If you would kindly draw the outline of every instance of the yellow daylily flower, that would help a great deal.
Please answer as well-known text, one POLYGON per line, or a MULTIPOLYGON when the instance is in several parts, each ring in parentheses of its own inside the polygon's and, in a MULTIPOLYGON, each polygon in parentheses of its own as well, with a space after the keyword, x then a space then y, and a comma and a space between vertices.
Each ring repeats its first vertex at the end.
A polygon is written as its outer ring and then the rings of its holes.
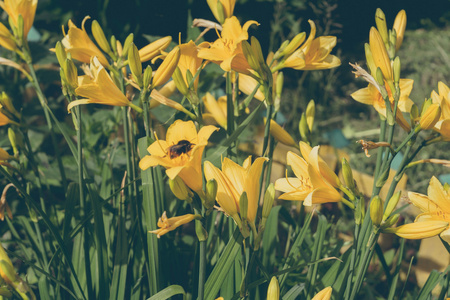
POLYGON ((203 118, 207 120, 213 119, 215 122, 225 129, 227 128, 227 109, 226 96, 220 97, 216 100, 208 91, 202 99, 205 106, 207 112, 203 114, 203 118))
POLYGON ((312 20, 308 20, 311 27, 311 31, 309 37, 303 44, 299 43, 299 48, 294 51, 286 60, 279 65, 276 69, 287 68, 292 68, 298 70, 318 70, 334 68, 340 65, 341 63, 340 59, 330 53, 336 44, 336 37, 332 36, 324 36, 315 38, 316 30, 316 26, 312 20))
POLYGON ((158 229, 153 231, 148 231, 157 235, 158 238, 167 233, 174 230, 180 226, 188 223, 195 219, 196 216, 193 214, 188 214, 180 216, 169 218, 168 219, 165 210, 164 212, 158 221, 157 226, 161 228, 158 229))
POLYGON ((341 184, 337 176, 328 166, 325 162, 318 154, 319 146, 312 148, 304 142, 300 142, 300 148, 303 158, 294 153, 289 151, 287 155, 287 165, 291 166, 296 178, 284 178, 278 179, 275 183, 275 189, 284 192, 278 199, 289 200, 304 201, 304 206, 310 206, 313 204, 332 202, 337 202, 341 200, 341 195, 335 188, 341 184))
POLYGON ((318 293, 311 299, 314 300, 329 300, 331 298, 332 292, 332 288, 330 287, 326 287, 318 293))
POLYGON ((240 73, 249 74, 251 68, 244 56, 241 43, 243 41, 248 39, 248 30, 251 25, 258 24, 256 21, 248 21, 241 27, 239 20, 233 16, 231 18, 225 19, 221 36, 218 32, 219 38, 211 44, 209 48, 201 49, 198 53, 198 57, 202 58, 220 65, 220 66, 224 71, 229 72, 232 70, 236 71, 240 73))
POLYGON ((171 44, 172 38, 171 36, 166 36, 155 41, 142 48, 138 51, 139 53, 140 58, 141 62, 145 62, 150 60, 156 57, 157 56, 171 44))
POLYGON ((0 2, 0 7, 7 13, 15 27, 19 26, 18 25, 19 15, 22 15, 23 21, 24 30, 23 35, 26 38, 33 24, 35 16, 37 5, 38 0, 5 0, 0 2))
POLYGON ((420 209, 423 213, 417 216, 414 223, 403 225, 396 228, 391 228, 386 231, 388 232, 394 233, 402 237, 410 239, 421 239, 431 237, 440 234, 440 237, 445 241, 450 244, 450 193, 448 189, 444 188, 437 178, 433 176, 428 187, 428 196, 417 193, 409 192, 408 196, 412 204, 420 209))
MULTIPOLYGON (((411 79, 400 79, 399 83, 400 91, 400 97, 398 103, 398 109, 396 119, 400 126, 407 131, 410 131, 410 126, 403 116, 400 112, 405 112, 409 113, 414 102, 409 98, 409 96, 412 90, 414 81, 411 79)), ((360 89, 350 95, 355 100, 364 104, 371 105, 377 110, 377 112, 386 117, 386 109, 385 102, 381 94, 375 86, 369 83, 368 87, 360 89)), ((386 88, 392 107, 394 103, 394 98, 388 85, 386 83, 386 88)))
POLYGON ((229 159, 225 157, 222 163, 222 171, 208 161, 205 162, 204 167, 205 177, 207 181, 214 179, 217 181, 218 187, 216 199, 220 206, 226 214, 232 216, 238 225, 240 225, 240 218, 238 214, 240 213, 239 201, 242 194, 246 192, 248 201, 247 216, 247 221, 254 223, 259 202, 260 180, 264 162, 269 159, 261 157, 257 158, 252 165, 250 155, 241 166, 229 159))
POLYGON ((197 133, 197 129, 192 121, 187 121, 177 120, 167 129, 166 140, 158 140, 151 144, 146 150, 151 154, 142 158, 139 163, 139 167, 144 170, 154 166, 160 165, 166 168, 166 173, 170 179, 174 180, 176 176, 179 176, 189 188, 196 192, 202 192, 202 173, 201 164, 203 151, 211 134, 219 128, 212 126, 204 126, 197 133))
POLYGON ((448 86, 442 82, 438 82, 438 93, 433 90, 431 94, 432 102, 440 105, 441 109, 441 116, 439 120, 435 125, 434 129, 440 133, 446 140, 450 140, 450 90, 448 86))
MULTIPOLYGON (((240 74, 238 78, 239 82, 239 90, 244 93, 244 94, 249 95, 253 92, 256 87, 258 83, 254 78, 248 75, 242 74, 240 74)), ((263 92, 260 87, 257 91, 254 96, 257 100, 264 101, 265 97, 263 92)), ((272 81, 275 82, 276 80, 272 81)))
POLYGON ((0 46, 1 46, 11 51, 15 51, 17 50, 17 46, 15 42, 14 37, 4 24, 0 22, 0 46))
POLYGON ((93 56, 97 57, 100 63, 104 66, 110 66, 106 58, 102 52, 94 43, 89 37, 85 29, 85 23, 90 17, 86 16, 82 22, 81 29, 77 27, 70 19, 67 26, 69 27, 67 35, 63 27, 64 37, 61 42, 65 49, 67 53, 71 53, 73 59, 77 60, 84 63, 90 63, 93 56))
POLYGON ((215 18, 221 23, 223 23, 224 19, 230 18, 233 14, 234 9, 236 1, 237 0, 207 0, 207 2, 215 18), (222 7, 219 12, 219 2, 222 7))
POLYGON ((93 103, 106 105, 119 106, 129 106, 140 112, 142 110, 131 103, 115 84, 106 70, 99 61, 97 57, 93 57, 91 61, 89 70, 91 74, 89 75, 78 76, 78 87, 75 89, 75 93, 80 96, 87 98, 70 102, 68 106, 68 110, 77 105, 93 103))
MULTIPOLYGON (((192 40, 187 43, 179 45, 180 49, 180 58, 178 62, 178 66, 180 70, 187 87, 190 83, 187 81, 186 77, 187 69, 194 77, 202 65, 203 59, 198 56, 200 49, 204 49, 208 47, 209 44, 205 41, 197 46, 192 40)), ((198 75, 193 84, 194 90, 197 90, 199 79, 198 75)))

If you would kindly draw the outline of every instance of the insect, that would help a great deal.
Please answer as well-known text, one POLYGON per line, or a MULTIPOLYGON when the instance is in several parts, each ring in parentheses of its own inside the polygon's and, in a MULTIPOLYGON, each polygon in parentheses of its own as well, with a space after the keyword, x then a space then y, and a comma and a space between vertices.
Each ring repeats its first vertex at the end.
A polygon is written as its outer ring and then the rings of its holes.
POLYGON ((170 159, 176 158, 182 154, 186 154, 196 145, 187 140, 180 140, 177 144, 173 145, 168 148, 168 152, 170 159))

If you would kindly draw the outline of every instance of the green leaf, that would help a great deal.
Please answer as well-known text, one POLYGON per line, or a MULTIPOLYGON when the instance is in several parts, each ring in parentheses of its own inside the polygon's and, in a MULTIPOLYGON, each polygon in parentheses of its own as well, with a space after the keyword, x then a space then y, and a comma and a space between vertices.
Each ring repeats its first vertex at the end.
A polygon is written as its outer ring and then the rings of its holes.
POLYGON ((186 295, 184 290, 181 286, 177 285, 172 285, 168 287, 159 292, 153 296, 147 299, 148 300, 164 300, 176 295, 182 294, 184 300, 186 297, 186 295))

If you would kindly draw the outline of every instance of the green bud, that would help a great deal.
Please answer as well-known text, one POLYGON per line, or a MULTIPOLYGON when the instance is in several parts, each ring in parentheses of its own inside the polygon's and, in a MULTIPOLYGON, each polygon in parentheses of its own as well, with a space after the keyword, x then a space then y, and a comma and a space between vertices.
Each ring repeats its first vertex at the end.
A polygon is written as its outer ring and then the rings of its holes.
POLYGON ((413 104, 410 111, 410 115, 411 127, 413 127, 415 126, 415 122, 419 117, 419 110, 416 104, 413 104))
POLYGON ((279 300, 280 294, 280 290, 278 281, 276 277, 274 275, 271 279, 268 289, 267 294, 267 300, 279 300))
POLYGON ((115 55, 118 55, 117 45, 117 41, 114 35, 112 35, 110 39, 110 43, 112 50, 115 55))
POLYGON ((216 180, 214 178, 209 180, 208 181, 206 184, 206 203, 207 209, 212 207, 214 206, 218 188, 218 184, 216 180))
POLYGON ((190 84, 193 84, 194 79, 193 75, 189 69, 187 69, 186 72, 186 81, 189 87, 190 86, 192 85, 190 84))
POLYGON ((378 67, 376 70, 376 78, 375 78, 379 86, 384 87, 384 77, 382 72, 380 68, 378 67))
POLYGON ((181 178, 178 176, 174 178, 176 179, 169 179, 169 186, 172 192, 175 196, 176 197, 181 200, 187 200, 187 201, 191 200, 191 195, 192 193, 181 178))
POLYGON ((381 223, 383 216, 383 204, 381 199, 379 196, 375 196, 371 201, 370 206, 370 215, 373 225, 378 227, 381 223))
POLYGON ((128 52, 128 63, 134 80, 142 89, 143 85, 142 66, 142 64, 140 58, 139 52, 137 48, 134 43, 131 43, 130 48, 128 52))
POLYGON ((277 59, 284 55, 283 53, 285 48, 288 46, 289 42, 289 40, 285 40, 280 46, 280 47, 276 52, 274 55, 274 59, 277 59))
POLYGON ((20 119, 20 114, 15 108, 10 97, 4 92, 2 92, 0 96, 0 103, 8 112, 13 114, 18 118, 20 119))
POLYGON ((421 110, 420 113, 421 116, 424 115, 424 114, 428 109, 431 105, 432 103, 432 99, 430 98, 426 99, 425 100, 422 104, 421 110))
POLYGON ((24 37, 24 23, 23 16, 20 14, 19 14, 17 23, 17 27, 18 31, 17 30, 18 35, 18 39, 21 41, 22 41, 28 37, 24 37))
POLYGON ((109 53, 111 52, 111 50, 110 46, 100 25, 95 19, 92 23, 91 28, 93 36, 97 43, 104 52, 109 53))
POLYGON ((241 195, 239 200, 240 216, 242 220, 247 220, 248 204, 248 199, 246 191, 245 193, 244 191, 241 195))
POLYGON ((383 215, 383 219, 382 220, 383 222, 387 220, 392 213, 396 207, 400 199, 401 193, 401 191, 398 191, 390 198, 386 207, 386 209, 383 215))
POLYGON ((265 193, 264 198, 262 213, 262 220, 264 224, 265 222, 269 216, 271 210, 273 206, 275 195, 275 190, 274 185, 272 182, 267 188, 265 193))
POLYGON ((222 3, 218 0, 212 0, 217 2, 217 16, 216 16, 219 22, 219 23, 223 24, 225 20, 225 15, 222 3))
POLYGON ((179 90, 182 95, 186 96, 189 94, 189 90, 183 77, 180 69, 177 67, 172 75, 172 77, 178 90, 179 90))
POLYGON ((259 74, 261 74, 261 70, 260 65, 255 54, 254 55, 253 50, 250 44, 246 41, 242 41, 241 46, 242 44, 242 49, 245 57, 249 64, 251 68, 257 72, 259 74))
POLYGON ((395 30, 389 30, 389 41, 387 46, 386 47, 389 57, 392 60, 394 58, 396 50, 396 42, 397 38, 395 30))
POLYGON ((353 192, 354 192, 356 188, 355 183, 352 172, 352 170, 348 162, 345 158, 342 158, 341 162, 342 166, 342 172, 346 186, 353 192))
POLYGON ((148 88, 150 86, 152 78, 153 71, 151 67, 149 66, 148 65, 144 71, 143 78, 143 86, 144 88, 148 88))
POLYGON ((56 44, 55 49, 55 53, 59 64, 62 68, 64 65, 64 63, 67 57, 66 52, 63 46, 59 40, 56 44))
POLYGON ((130 49, 133 42, 134 36, 132 33, 130 34, 129 34, 125 41, 123 46, 122 55, 123 57, 127 57, 128 56, 128 52, 130 49))
POLYGON ((308 142, 309 140, 309 130, 307 122, 306 114, 304 113, 303 112, 299 123, 299 130, 301 137, 303 141, 308 142))
POLYGON ((279 72, 276 78, 276 87, 275 85, 276 91, 276 96, 277 98, 281 98, 282 90, 283 90, 284 80, 284 76, 283 72, 279 72))
POLYGON ((14 155, 16 157, 18 157, 19 152, 18 147, 17 139, 16 134, 12 128, 10 126, 8 129, 8 137, 10 141, 11 145, 13 149, 14 155))
POLYGON ((388 42, 388 32, 387 28, 385 15, 383 11, 379 8, 377 8, 375 18, 376 25, 379 32, 382 38, 384 43, 387 44, 388 42))
POLYGON ((389 218, 381 225, 382 229, 390 228, 391 227, 397 223, 399 219, 400 214, 395 214, 389 218))
POLYGON ((355 223, 356 225, 360 225, 361 224, 364 217, 365 204, 364 199, 358 199, 356 203, 355 212, 355 223))
POLYGON ((67 84, 72 88, 75 89, 78 85, 78 76, 77 69, 75 65, 71 59, 66 59, 64 63, 64 68, 63 68, 66 80, 67 80, 67 84))
POLYGON ((196 234, 198 238, 199 241, 206 241, 208 237, 208 234, 206 230, 203 226, 201 221, 200 220, 196 220, 195 222, 195 226, 196 234))
POLYGON ((372 76, 372 77, 376 77, 376 72, 377 68, 374 61, 373 56, 370 47, 371 46, 367 43, 365 43, 364 48, 365 46, 365 51, 366 61, 368 68, 372 76))
POLYGON ((282 51, 280 54, 280 56, 288 56, 292 54, 295 50, 297 50, 304 41, 306 37, 306 33, 304 32, 300 32, 302 33, 297 34, 282 51))
POLYGON ((400 78, 401 66, 400 59, 397 55, 397 57, 395 57, 393 67, 394 83, 397 87, 398 86, 400 78))

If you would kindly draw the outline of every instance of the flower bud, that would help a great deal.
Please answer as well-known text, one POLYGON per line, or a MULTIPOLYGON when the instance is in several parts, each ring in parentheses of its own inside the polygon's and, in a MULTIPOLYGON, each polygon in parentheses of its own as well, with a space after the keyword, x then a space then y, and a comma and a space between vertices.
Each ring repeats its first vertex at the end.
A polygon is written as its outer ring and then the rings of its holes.
POLYGON ((379 8, 377 8, 375 18, 376 25, 381 37, 382 37, 384 43, 387 44, 388 42, 388 32, 387 28, 385 15, 383 11, 379 8))
POLYGON ((273 206, 275 195, 275 190, 274 185, 272 182, 267 188, 265 193, 264 198, 262 213, 262 220, 263 224, 264 224, 268 217, 273 206))
POLYGON ((24 36, 24 23, 23 16, 20 14, 19 13, 17 24, 17 32, 18 40, 23 42, 24 38, 27 39, 24 36))
POLYGON ((142 68, 142 64, 140 58, 138 50, 134 43, 132 43, 128 52, 128 63, 134 80, 141 88, 143 85, 142 68))
POLYGON ((250 44, 246 41, 242 41, 241 46, 242 44, 242 49, 245 57, 251 68, 257 72, 259 74, 261 74, 261 68, 257 57, 253 52, 253 50, 250 44))
POLYGON ((169 80, 177 66, 180 56, 180 49, 179 47, 175 47, 167 56, 159 67, 155 73, 153 77, 152 87, 155 88, 153 87, 159 86, 165 83, 169 80))
POLYGON ((10 285, 17 281, 15 276, 17 276, 11 261, 9 257, 4 249, 2 245, 0 245, 0 275, 6 283, 10 285))
POLYGON ((186 201, 192 200, 191 198, 192 193, 181 178, 177 175, 173 180, 169 178, 169 186, 172 192, 175 196, 176 197, 181 200, 188 200, 186 201))
POLYGON ((400 215, 401 214, 396 214, 392 216, 385 221, 384 222, 381 226, 383 230, 384 229, 389 228, 396 224, 398 222, 400 215))
POLYGON ((67 83, 70 87, 74 89, 78 87, 78 76, 77 69, 75 65, 71 59, 66 59, 64 63, 64 68, 63 68, 65 76, 67 83))
POLYGON ((306 36, 306 33, 304 32, 300 32, 302 33, 297 34, 282 51, 280 54, 280 57, 284 56, 288 56, 292 54, 304 41, 306 36))
MULTIPOLYGON (((279 142, 285 145, 295 147, 297 144, 289 133, 283 129, 280 125, 273 120, 271 118, 270 123, 270 135, 271 135, 279 142)), ((264 123, 266 123, 267 118, 264 118, 264 123)))
POLYGON ((279 284, 277 279, 274 275, 271 279, 268 289, 267 294, 267 300, 279 300, 280 292, 279 284))
POLYGON ((378 67, 376 70, 376 78, 375 78, 379 86, 383 87, 384 85, 384 79, 383 74, 380 68, 378 67))
POLYGON ((307 122, 306 114, 304 113, 303 112, 299 123, 299 130, 301 137, 303 141, 309 141, 309 128, 307 122))
POLYGON ((281 98, 281 96, 283 88, 284 82, 284 76, 283 72, 279 72, 276 77, 276 86, 275 84, 276 92, 276 96, 277 98, 281 98))
POLYGON ((280 46, 280 47, 274 55, 274 59, 277 59, 283 56, 284 49, 289 45, 289 41, 287 40, 285 40, 280 46))
POLYGON ((15 132, 14 131, 10 126, 8 129, 8 137, 10 142, 13 149, 14 155, 15 156, 17 157, 19 153, 19 149, 18 144, 21 144, 20 138, 18 139, 15 132))
POLYGON ((103 51, 107 53, 111 53, 111 49, 107 39, 106 38, 104 32, 101 27, 99 23, 95 20, 92 23, 91 28, 93 36, 97 43, 103 51))
POLYGON ((209 180, 208 180, 206 184, 206 207, 207 209, 212 207, 214 206, 218 188, 218 184, 216 180, 213 178, 209 180))
POLYGON ((401 191, 398 191, 390 198, 386 207, 386 209, 383 215, 383 219, 382 220, 383 222, 387 220, 392 213, 396 207, 400 199, 401 193, 401 191))
POLYGON ((192 84, 194 80, 194 76, 193 75, 189 69, 187 69, 186 72, 186 82, 188 86, 192 86, 190 85, 192 84))
POLYGON ((395 57, 393 67, 394 83, 397 87, 398 85, 400 80, 401 64, 399 56, 395 57))
POLYGON ((342 158, 341 162, 342 166, 342 172, 344 179, 344 181, 346 185, 351 191, 355 191, 355 182, 353 177, 352 170, 348 162, 345 158, 342 158))
POLYGON ((377 68, 374 61, 373 56, 370 47, 371 46, 367 43, 366 42, 364 46, 365 48, 365 53, 367 66, 373 78, 374 77, 376 76, 376 70, 377 68))
POLYGON ((405 10, 401 10, 397 15, 394 22, 393 29, 394 29, 396 33, 396 38, 395 49, 397 52, 402 43, 406 26, 407 21, 406 14, 405 10))
POLYGON ((110 43, 112 48, 113 53, 116 55, 120 54, 118 52, 117 45, 117 41, 114 35, 112 35, 110 39, 110 43))
POLYGON ((148 88, 150 86, 152 78, 153 72, 152 68, 149 66, 148 65, 144 71, 143 78, 143 86, 144 88, 148 88))
POLYGON ((248 206, 248 200, 247 193, 244 191, 241 195, 239 201, 240 216, 242 220, 247 220, 248 206))
POLYGON ((415 123, 415 122, 419 117, 419 110, 416 104, 413 104, 410 111, 411 126, 413 127, 415 123))
POLYGON ((252 51, 256 59, 256 60, 259 64, 260 65, 265 64, 265 61, 262 53, 261 46, 257 38, 253 36, 251 38, 251 45, 252 51))
POLYGON ((123 55, 121 56, 126 57, 128 56, 128 52, 130 49, 134 39, 134 35, 132 33, 130 34, 129 34, 125 40, 124 44, 123 45, 122 52, 121 54, 119 50, 119 55, 123 55))
POLYGON ((18 118, 20 118, 20 114, 15 108, 10 97, 4 92, 2 92, 0 96, 0 103, 8 112, 13 114, 18 118))
POLYGON ((365 206, 365 202, 364 199, 358 199, 356 203, 355 212, 355 223, 356 225, 360 225, 361 224, 363 219, 364 219, 365 206))
POLYGON ((139 52, 141 62, 145 62, 154 58, 161 53, 161 51, 167 48, 170 44, 172 40, 172 36, 166 36, 155 41, 140 49, 139 52))
POLYGON ((189 90, 183 77, 179 68, 180 67, 177 67, 172 75, 172 77, 178 90, 179 90, 182 95, 186 96, 189 94, 189 90))
POLYGON ((62 68, 64 65, 64 63, 67 57, 66 52, 60 41, 59 40, 56 44, 55 49, 55 53, 59 64, 62 68))
POLYGON ((432 129, 437 122, 439 121, 441 114, 441 109, 439 104, 435 103, 429 105, 425 112, 421 115, 419 123, 421 128, 421 129, 425 130, 432 129))
POLYGON ((195 223, 195 229, 197 237, 200 242, 205 241, 206 241, 208 237, 208 233, 204 227, 203 226, 201 221, 200 220, 196 220, 195 223))
POLYGON ((380 224, 382 220, 383 216, 383 204, 381 199, 379 196, 375 196, 371 201, 370 206, 370 215, 373 225, 378 227, 380 224))
POLYGON ((312 132, 315 115, 315 103, 313 99, 311 99, 307 106, 306 111, 306 120, 309 130, 309 132, 312 132))

